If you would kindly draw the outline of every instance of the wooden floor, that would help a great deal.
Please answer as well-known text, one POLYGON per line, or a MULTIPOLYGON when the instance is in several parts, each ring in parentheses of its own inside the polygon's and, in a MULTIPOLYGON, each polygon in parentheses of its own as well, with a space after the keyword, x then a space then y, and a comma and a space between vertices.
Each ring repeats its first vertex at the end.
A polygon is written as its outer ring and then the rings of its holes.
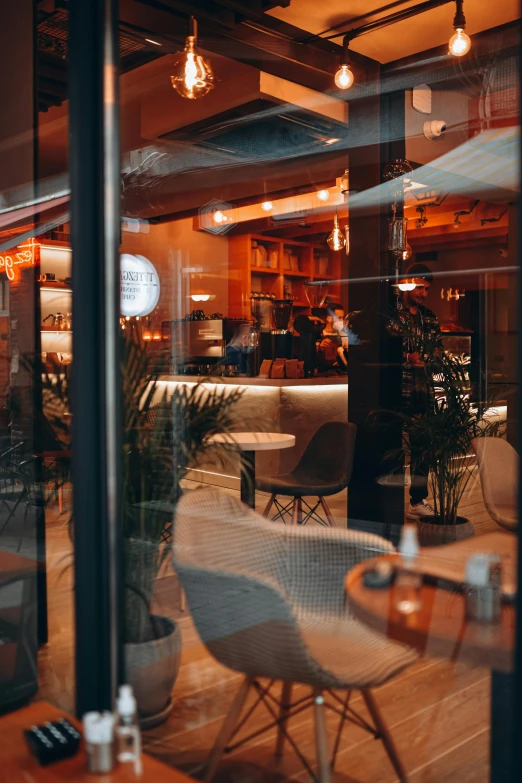
MULTIPOLYGON (((489 671, 462 664, 423 659, 375 693, 413 783, 484 783, 488 782, 489 728, 489 671)), ((179 621, 183 640, 182 666, 173 692, 174 708, 166 724, 143 734, 146 750, 162 760, 197 776, 239 683, 239 676, 215 663, 200 643, 189 615, 179 610, 177 578, 168 570, 158 582, 156 610, 179 621)), ((49 610, 49 645, 39 653, 40 696, 67 710, 72 710, 74 705, 72 575, 67 566, 71 553, 66 524, 67 514, 60 515, 52 508, 47 523, 49 610)), ((274 757, 275 735, 272 731, 227 756, 216 777, 218 783, 281 783, 291 780, 307 782, 309 776, 289 747, 279 762, 274 757)), ((339 783, 391 783, 397 779, 380 744, 356 726, 348 724, 344 731, 334 778, 339 783)), ((498 529, 484 510, 479 483, 472 483, 459 512, 473 520, 477 534, 498 529)), ((314 734, 310 713, 301 713, 290 725, 291 733, 305 755, 313 762, 314 734)), ((346 496, 340 495, 333 499, 331 506, 337 525, 346 525, 346 496)), ((248 732, 263 725, 268 719, 261 706, 248 723, 248 732)), ((337 727, 337 716, 328 716, 328 729, 332 740, 337 727)), ((261 509, 267 500, 260 495, 258 505, 261 509)), ((356 704, 365 715, 365 710, 359 697, 356 704)), ((305 688, 299 687, 294 694, 305 693, 305 688)))

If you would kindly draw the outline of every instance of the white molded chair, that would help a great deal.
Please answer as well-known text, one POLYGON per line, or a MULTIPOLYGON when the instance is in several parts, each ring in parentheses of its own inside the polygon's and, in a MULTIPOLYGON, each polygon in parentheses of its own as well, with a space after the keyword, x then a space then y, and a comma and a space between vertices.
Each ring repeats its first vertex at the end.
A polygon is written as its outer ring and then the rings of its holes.
POLYGON ((344 582, 347 571, 366 558, 394 551, 390 543, 377 536, 360 532, 328 528, 314 529, 272 524, 232 496, 214 489, 201 489, 185 493, 180 500, 175 518, 173 543, 174 565, 184 589, 197 631, 210 653, 222 664, 245 675, 243 681, 211 751, 204 780, 210 781, 227 746, 253 711, 251 707, 240 719, 249 692, 254 689, 257 704, 264 703, 274 720, 255 736, 278 725, 276 752, 280 756, 286 738, 315 780, 328 783, 346 719, 381 739, 401 783, 408 779, 371 689, 387 681, 415 661, 418 655, 405 645, 393 642, 357 621, 346 602, 344 582), (287 720, 307 707, 313 707, 318 771, 316 777, 287 729, 287 720), (324 708, 333 710, 341 717, 331 760, 329 753, 324 708), (361 690, 372 724, 353 709, 349 699, 353 690, 361 690), (310 686, 309 695, 292 703, 292 683, 310 686), (282 681, 281 691, 271 688, 276 681, 282 681))
POLYGON ((518 524, 518 495, 519 473, 519 457, 514 448, 505 440, 499 437, 477 437, 472 442, 477 458, 484 502, 489 515, 502 527, 510 531, 516 531, 518 524))

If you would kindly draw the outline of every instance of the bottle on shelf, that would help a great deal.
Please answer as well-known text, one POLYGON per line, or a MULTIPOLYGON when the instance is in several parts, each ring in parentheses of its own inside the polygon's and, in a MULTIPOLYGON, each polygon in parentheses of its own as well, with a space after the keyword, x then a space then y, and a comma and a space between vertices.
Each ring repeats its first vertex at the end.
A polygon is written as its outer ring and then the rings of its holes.
POLYGON ((116 732, 117 742, 117 755, 119 763, 129 763, 134 765, 134 770, 137 775, 141 774, 142 765, 141 758, 141 737, 137 714, 137 705, 131 685, 122 685, 119 689, 116 708, 118 714, 119 722, 116 732))

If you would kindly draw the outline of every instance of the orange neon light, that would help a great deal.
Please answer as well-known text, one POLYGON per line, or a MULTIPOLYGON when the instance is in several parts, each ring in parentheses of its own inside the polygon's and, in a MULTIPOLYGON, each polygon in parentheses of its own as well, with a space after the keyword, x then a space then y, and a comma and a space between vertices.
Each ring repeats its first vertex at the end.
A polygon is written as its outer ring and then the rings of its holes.
POLYGON ((6 254, 0 255, 0 272, 5 270, 7 277, 10 281, 16 280, 19 276, 19 272, 20 268, 25 268, 37 265, 40 261, 40 243, 33 238, 21 244, 6 254))

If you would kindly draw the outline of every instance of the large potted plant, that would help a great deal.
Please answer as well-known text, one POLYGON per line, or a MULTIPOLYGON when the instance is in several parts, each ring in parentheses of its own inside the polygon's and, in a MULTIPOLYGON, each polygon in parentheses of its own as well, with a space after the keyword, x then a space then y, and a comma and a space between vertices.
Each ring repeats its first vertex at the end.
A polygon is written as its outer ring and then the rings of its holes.
MULTIPOLYGON (((237 451, 233 445, 211 443, 215 433, 229 432, 244 423, 237 407, 244 391, 239 387, 200 384, 175 386, 172 396, 160 392, 160 367, 155 353, 141 339, 137 330, 130 328, 122 334, 123 428, 122 516, 123 520, 123 569, 125 604, 124 636, 127 679, 136 692, 142 727, 152 727, 166 718, 172 707, 171 694, 179 668, 181 653, 181 634, 176 622, 153 613, 154 590, 157 577, 170 558, 170 539, 176 503, 181 492, 180 484, 188 469, 197 467, 204 459, 225 466, 237 451)), ((64 414, 69 408, 69 377, 58 364, 43 367, 39 358, 27 361, 41 374, 45 416, 58 432, 64 428, 64 414)), ((246 408, 244 403, 240 408, 244 415, 246 408)))
POLYGON ((176 385, 171 397, 159 393, 159 369, 155 356, 141 340, 135 330, 129 330, 123 342, 122 366, 124 417, 123 492, 123 514, 125 613, 125 647, 127 679, 136 692, 142 725, 150 728, 165 719, 171 708, 171 692, 180 666, 181 638, 179 628, 172 620, 154 614, 152 608, 155 582, 163 566, 170 557, 170 533, 181 481, 189 468, 197 467, 203 457, 224 463, 230 458, 233 447, 213 444, 213 434, 230 431, 237 422, 236 406, 242 395, 242 389, 212 385, 176 385))
POLYGON ((404 465, 405 458, 416 459, 429 466, 428 482, 434 510, 433 516, 425 516, 417 522, 420 542, 423 546, 437 545, 474 536, 474 529, 471 522, 458 514, 458 509, 473 473, 474 462, 472 442, 475 437, 500 435, 501 422, 492 413, 493 399, 483 400, 478 399, 471 388, 466 365, 459 359, 451 357, 440 351, 427 352, 425 364, 426 381, 429 389, 426 399, 426 411, 422 415, 412 416, 396 411, 379 412, 374 418, 382 425, 384 421, 395 425, 399 422, 403 428, 403 448, 388 453, 387 457, 404 465))

